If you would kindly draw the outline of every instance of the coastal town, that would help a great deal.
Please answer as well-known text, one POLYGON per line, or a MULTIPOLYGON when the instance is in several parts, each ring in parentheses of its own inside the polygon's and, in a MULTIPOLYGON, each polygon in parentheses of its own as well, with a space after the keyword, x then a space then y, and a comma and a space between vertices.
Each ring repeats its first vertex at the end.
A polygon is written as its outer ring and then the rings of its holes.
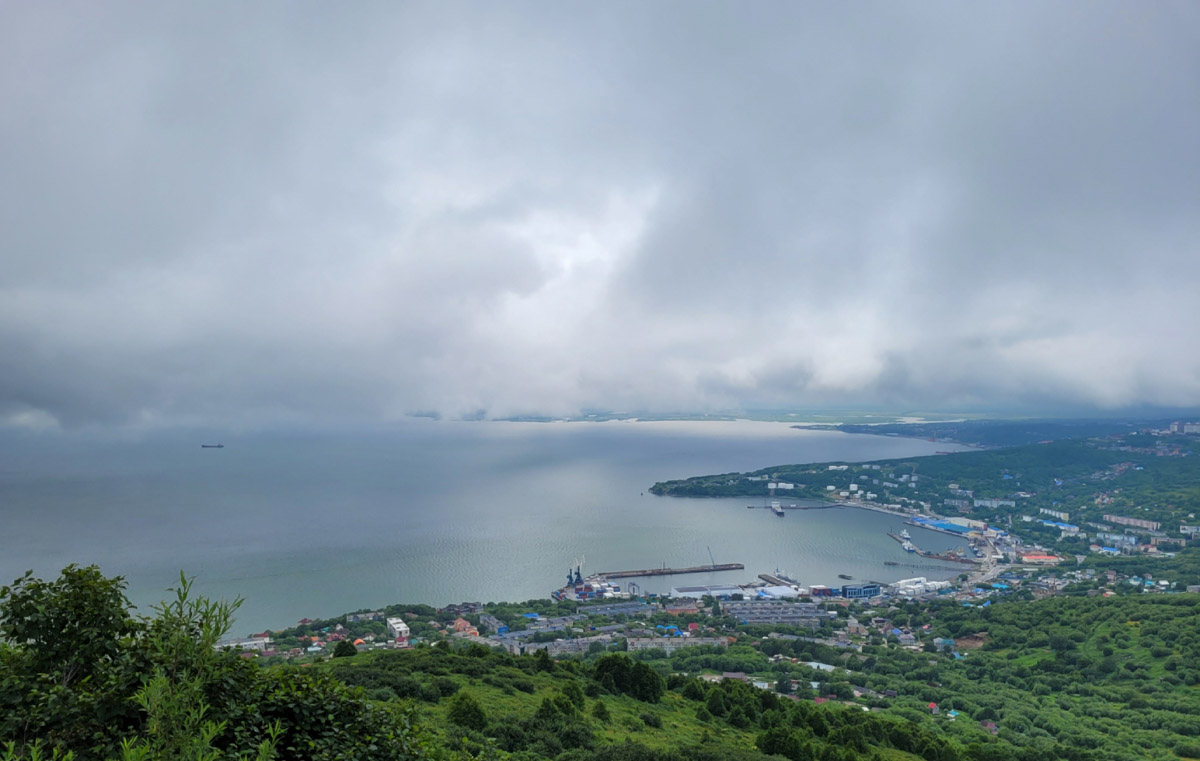
MULTIPOLYGON (((1180 426, 1082 442, 1058 442, 971 454, 992 461, 982 473, 979 467, 936 468, 954 456, 900 462, 827 464, 720 477, 719 488, 764 495, 765 503, 786 521, 788 511, 845 507, 887 512, 916 532, 932 531, 962 539, 962 546, 949 552, 926 552, 907 528, 891 535, 916 562, 887 561, 886 565, 931 569, 929 573, 887 582, 850 579, 840 585, 805 584, 776 570, 745 583, 687 584, 685 573, 743 568, 737 563, 678 569, 661 568, 583 575, 581 564, 574 567, 550 598, 517 604, 469 602, 437 608, 426 605, 397 605, 326 619, 303 619, 294 626, 227 641, 222 646, 240 649, 245 657, 303 662, 329 657, 340 645, 342 653, 397 649, 444 642, 497 648, 516 655, 543 652, 552 657, 571 657, 615 650, 676 652, 685 648, 729 647, 750 631, 769 638, 793 638, 841 651, 861 651, 864 645, 894 644, 897 648, 969 650, 972 640, 951 643, 931 636, 929 627, 908 624, 911 611, 948 602, 965 607, 986 607, 1005 600, 1071 596, 1105 597, 1130 593, 1162 595, 1200 592, 1197 578, 1155 571, 1200 535, 1195 515, 1162 504, 1137 504, 1147 463, 1180 462, 1190 456, 1196 425, 1180 426), (667 594, 642 594, 635 577, 678 573, 680 579, 667 594), (829 492, 840 502, 784 506, 781 495, 829 492), (805 473, 808 485, 782 478, 805 473), (1191 521, 1167 526, 1166 518, 1191 521)), ((712 478, 700 483, 712 490, 712 478)))
POLYGON ((925 628, 896 621, 898 611, 906 621, 911 610, 929 602, 952 600, 966 607, 987 607, 1006 598, 1033 599, 1075 594, 1109 597, 1133 589, 1142 594, 1200 593, 1200 585, 1182 585, 1149 573, 1133 575, 1091 568, 1048 569, 1032 565, 1008 565, 991 582, 974 582, 964 576, 955 581, 932 581, 920 576, 885 585, 870 583, 847 584, 837 588, 814 586, 805 594, 784 592, 779 586, 739 587, 678 587, 669 596, 576 603, 542 600, 519 604, 467 602, 436 608, 419 605, 400 605, 320 620, 304 619, 282 631, 266 631, 222 644, 242 651, 243 657, 303 661, 330 657, 340 643, 348 643, 359 652, 399 649, 442 642, 498 648, 513 654, 531 654, 543 650, 553 658, 617 650, 630 651, 659 650, 668 655, 684 648, 731 646, 748 630, 771 629, 765 637, 803 640, 841 650, 861 651, 864 645, 890 643, 904 649, 970 649, 981 644, 970 638, 952 642, 935 638, 925 628))

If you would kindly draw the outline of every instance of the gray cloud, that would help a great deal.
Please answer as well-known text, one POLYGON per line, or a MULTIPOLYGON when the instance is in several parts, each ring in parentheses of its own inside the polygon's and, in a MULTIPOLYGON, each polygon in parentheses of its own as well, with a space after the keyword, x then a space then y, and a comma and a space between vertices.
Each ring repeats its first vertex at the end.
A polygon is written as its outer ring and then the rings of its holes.
POLYGON ((879 402, 908 405, 1200 405, 1200 307, 1193 295, 1200 280, 1200 13, 1189 3, 924 4, 920 7, 663 3, 591 6, 545 4, 207 4, 183 7, 134 2, 82 8, 28 2, 0 6, 0 418, 15 424, 270 424, 282 421, 389 420, 415 411, 517 413, 879 402))

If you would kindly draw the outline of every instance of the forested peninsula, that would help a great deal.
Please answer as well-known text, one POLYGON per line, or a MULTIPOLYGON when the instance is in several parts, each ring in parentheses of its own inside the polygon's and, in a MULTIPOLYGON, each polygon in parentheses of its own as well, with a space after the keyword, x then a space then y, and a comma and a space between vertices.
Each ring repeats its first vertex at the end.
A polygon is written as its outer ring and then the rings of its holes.
POLYGON ((674 497, 747 497, 760 502, 773 498, 882 507, 918 515, 955 515, 1004 527, 1021 538, 1072 554, 1089 554, 1091 545, 1106 546, 1124 534, 1124 542, 1157 551, 1175 549, 1195 539, 1196 514, 1200 511, 1200 461, 1194 455, 1197 437, 1134 432, 1124 434, 862 463, 783 464, 745 473, 728 473, 659 482, 650 487, 651 494, 674 497))

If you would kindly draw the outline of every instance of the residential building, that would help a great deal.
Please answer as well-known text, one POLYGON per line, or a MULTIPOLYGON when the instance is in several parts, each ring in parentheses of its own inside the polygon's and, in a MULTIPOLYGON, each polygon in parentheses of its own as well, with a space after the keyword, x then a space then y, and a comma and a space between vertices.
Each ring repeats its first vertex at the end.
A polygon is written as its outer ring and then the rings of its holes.
POLYGON ((1159 530, 1162 525, 1158 522, 1141 519, 1107 514, 1103 516, 1103 520, 1120 525, 1125 525, 1144 529, 1152 531, 1159 530))
POLYGON ((974 499, 974 507, 986 507, 990 508, 1005 507, 1015 507, 1016 505, 1015 500, 1001 499, 974 499))
POLYGON ((630 638, 626 640, 629 651, 661 649, 669 654, 682 648, 706 646, 726 647, 729 643, 729 639, 721 637, 647 637, 643 638, 630 638))

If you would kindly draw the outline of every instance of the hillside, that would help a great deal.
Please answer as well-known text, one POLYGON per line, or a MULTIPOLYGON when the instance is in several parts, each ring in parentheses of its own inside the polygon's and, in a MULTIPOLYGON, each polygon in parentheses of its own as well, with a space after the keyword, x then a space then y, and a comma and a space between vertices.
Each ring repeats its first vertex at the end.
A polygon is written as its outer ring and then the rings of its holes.
POLYGON ((1101 761, 1199 755, 1200 707, 1200 597, 1193 594, 1164 597, 1059 598, 970 609, 951 604, 912 605, 900 615, 916 628, 927 626, 925 639, 980 636, 982 648, 954 653, 900 648, 883 642, 842 652, 794 639, 760 639, 748 630, 731 650, 683 649, 668 657, 661 651, 638 652, 632 661, 612 654, 556 662, 544 656, 513 656, 474 645, 457 651, 446 646, 361 655, 320 665, 348 684, 363 687, 374 699, 417 699, 421 715, 450 748, 477 752, 491 745, 529 759, 656 758, 682 748, 686 758, 758 758, 757 751, 780 751, 790 758, 845 758, 1090 759, 1101 761), (664 685, 641 696, 607 680, 605 673, 621 662, 651 666, 664 685), (706 672, 718 679, 722 669, 739 669, 772 687, 762 691, 737 678, 711 683, 697 677, 706 672), (825 675, 803 664, 812 658, 827 661, 836 671, 825 675), (467 724, 457 717, 465 700, 479 707, 467 724), (794 680, 805 686, 794 696, 777 693, 794 680), (812 700, 820 694, 838 696, 820 706, 812 700), (809 679, 818 680, 819 690, 808 688, 809 679), (645 746, 635 753, 623 743, 645 746), (622 756, 609 746, 626 748, 622 756))
POLYGON ((669 672, 662 664, 632 660, 622 654, 605 654, 589 662, 555 661, 543 656, 514 656, 473 645, 460 651, 438 647, 337 659, 323 666, 345 683, 365 688, 369 696, 393 700, 403 695, 420 701, 419 714, 437 731, 448 749, 479 753, 492 746, 522 759, 730 759, 765 759, 775 752, 796 759, 886 759, 945 758, 949 748, 932 733, 902 721, 886 720, 837 707, 816 707, 809 701, 795 701, 734 679, 715 684, 669 672))

